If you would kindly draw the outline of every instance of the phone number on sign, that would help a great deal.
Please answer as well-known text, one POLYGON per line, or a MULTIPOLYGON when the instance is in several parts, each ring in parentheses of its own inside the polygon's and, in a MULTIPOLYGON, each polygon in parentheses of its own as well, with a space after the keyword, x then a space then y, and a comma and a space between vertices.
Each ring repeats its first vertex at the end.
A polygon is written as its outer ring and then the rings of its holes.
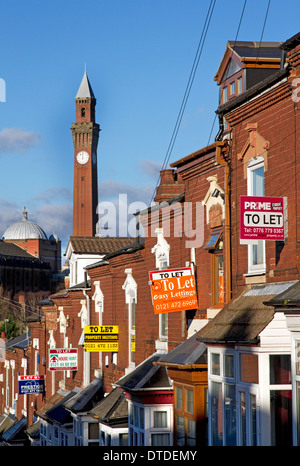
POLYGON ((188 300, 186 301, 177 301, 168 303, 158 304, 155 305, 155 309, 158 311, 159 310, 165 310, 181 308, 190 307, 195 305, 196 306, 197 301, 195 300, 188 300))
POLYGON ((118 343, 96 343, 85 343, 84 346, 85 349, 89 349, 89 350, 93 349, 98 350, 117 350, 118 348, 118 343))

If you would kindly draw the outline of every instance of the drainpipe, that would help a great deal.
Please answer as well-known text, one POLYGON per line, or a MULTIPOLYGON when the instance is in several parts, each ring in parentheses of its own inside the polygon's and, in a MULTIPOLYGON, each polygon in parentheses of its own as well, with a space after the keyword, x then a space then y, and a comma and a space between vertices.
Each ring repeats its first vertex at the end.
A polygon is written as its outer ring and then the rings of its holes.
POLYGON ((216 152, 216 160, 220 165, 224 166, 225 172, 225 190, 224 188, 225 196, 224 200, 225 204, 225 264, 225 273, 226 283, 225 300, 225 304, 229 302, 232 296, 231 266, 231 240, 230 199, 229 185, 230 173, 229 163, 222 157, 222 149, 225 149, 228 144, 228 141, 217 141, 216 152))

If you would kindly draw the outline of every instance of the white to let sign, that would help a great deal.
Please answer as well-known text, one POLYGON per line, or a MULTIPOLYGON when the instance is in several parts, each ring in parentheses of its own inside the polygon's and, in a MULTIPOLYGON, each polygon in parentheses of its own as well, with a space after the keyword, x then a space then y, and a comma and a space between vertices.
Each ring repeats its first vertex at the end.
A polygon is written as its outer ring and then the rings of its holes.
POLYGON ((274 197, 244 196, 240 196, 240 238, 242 242, 262 240, 267 240, 284 241, 286 236, 286 198, 282 197, 274 197))
POLYGON ((76 371, 78 363, 77 360, 77 354, 78 352, 76 348, 69 348, 65 349, 49 349, 49 370, 57 370, 64 371, 68 370, 72 371, 76 371))

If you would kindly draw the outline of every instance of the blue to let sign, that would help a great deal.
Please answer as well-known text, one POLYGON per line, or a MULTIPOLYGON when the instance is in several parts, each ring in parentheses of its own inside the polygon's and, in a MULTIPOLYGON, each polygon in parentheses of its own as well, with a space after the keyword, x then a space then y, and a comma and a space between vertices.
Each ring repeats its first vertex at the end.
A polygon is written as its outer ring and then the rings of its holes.
POLYGON ((45 389, 45 376, 43 375, 31 375, 33 376, 27 375, 29 376, 19 376, 19 394, 25 395, 26 394, 35 394, 44 393, 45 389))

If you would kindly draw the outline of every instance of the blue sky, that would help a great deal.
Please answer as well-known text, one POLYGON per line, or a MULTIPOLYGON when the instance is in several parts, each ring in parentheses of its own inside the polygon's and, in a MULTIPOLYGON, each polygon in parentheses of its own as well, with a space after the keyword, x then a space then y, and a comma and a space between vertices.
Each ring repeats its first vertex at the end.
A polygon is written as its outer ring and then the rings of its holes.
MULTIPOLYGON (((72 231, 73 147, 70 128, 75 119, 74 99, 82 78, 85 66, 97 101, 96 118, 101 128, 98 150, 99 201, 117 200, 119 193, 128 193, 128 202, 137 201, 149 203, 165 158, 188 81, 211 0, 43 0, 2 0, 1 5, 1 21, 0 36, 1 48, 0 77, 6 83, 6 102, 0 102, 0 154, 1 170, 0 207, 0 235, 10 224, 21 219, 23 206, 29 210, 29 220, 36 221, 48 234, 57 233, 64 244, 72 231)), ((235 39, 244 3, 240 0, 216 0, 193 84, 170 159, 174 161, 207 145, 218 103, 218 90, 214 78, 228 41, 235 39)), ((263 36, 263 41, 285 41, 299 31, 300 2, 271 0, 263 36)), ((269 0, 247 0, 237 40, 260 40, 269 0)), ((210 142, 214 139, 218 129, 215 124, 210 142)))

